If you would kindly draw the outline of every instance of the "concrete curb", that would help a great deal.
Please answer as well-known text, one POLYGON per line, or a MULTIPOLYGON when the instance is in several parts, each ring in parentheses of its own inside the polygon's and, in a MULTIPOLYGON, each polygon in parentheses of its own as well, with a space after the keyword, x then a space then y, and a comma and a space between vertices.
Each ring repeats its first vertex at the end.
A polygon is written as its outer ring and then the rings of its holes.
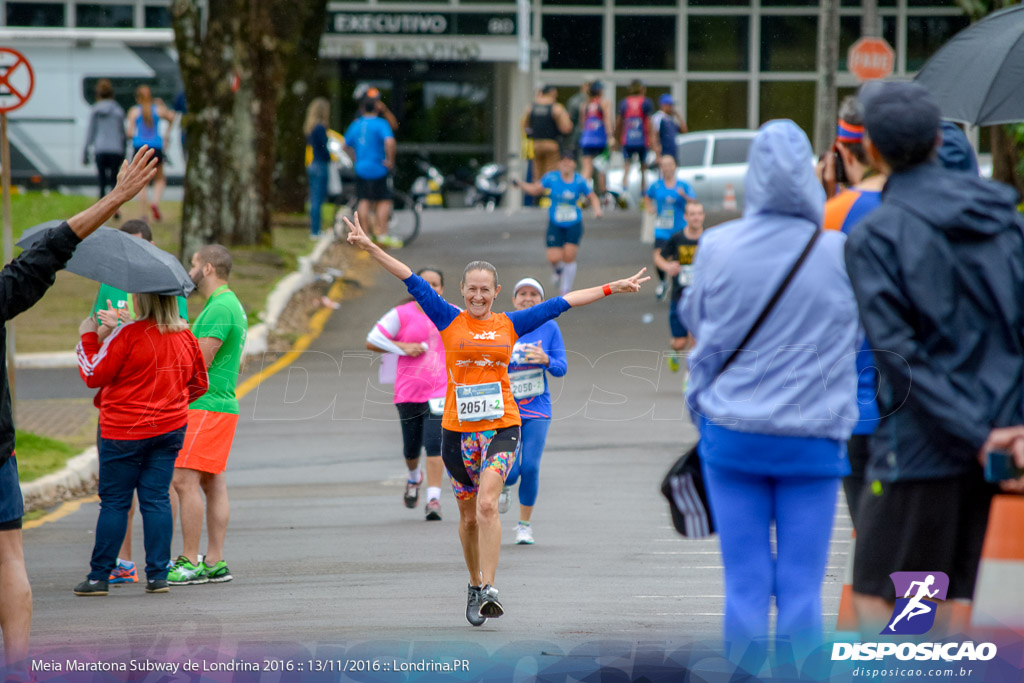
POLYGON ((80 454, 70 459, 62 470, 44 476, 37 480, 21 485, 26 511, 30 511, 50 507, 64 501, 95 492, 98 480, 98 453, 96 447, 91 447, 80 454))
MULTIPOLYGON (((268 296, 263 310, 258 316, 263 322, 249 328, 243 356, 260 355, 266 352, 269 332, 274 329, 280 317, 294 294, 314 280, 313 269, 333 242, 333 232, 329 232, 322 236, 309 255, 299 257, 299 270, 282 278, 268 296)), ((77 357, 75 351, 47 353, 16 353, 15 365, 16 369, 49 369, 72 368, 77 366, 77 357)))

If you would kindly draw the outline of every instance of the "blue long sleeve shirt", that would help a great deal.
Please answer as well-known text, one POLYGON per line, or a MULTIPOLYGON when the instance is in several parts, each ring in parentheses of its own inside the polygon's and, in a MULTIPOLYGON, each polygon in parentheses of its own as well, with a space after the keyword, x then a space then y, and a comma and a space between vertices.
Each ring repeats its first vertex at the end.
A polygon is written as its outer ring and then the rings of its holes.
POLYGON ((545 323, 533 331, 521 336, 516 342, 513 353, 513 361, 509 368, 509 372, 515 386, 515 373, 540 369, 542 371, 543 393, 517 400, 517 402, 522 419, 550 418, 552 414, 551 398, 547 378, 548 373, 555 377, 563 377, 567 371, 567 362, 565 346, 559 326, 552 320, 545 323), (520 362, 523 356, 521 349, 523 345, 540 343, 541 349, 549 356, 549 364, 545 366, 520 362))

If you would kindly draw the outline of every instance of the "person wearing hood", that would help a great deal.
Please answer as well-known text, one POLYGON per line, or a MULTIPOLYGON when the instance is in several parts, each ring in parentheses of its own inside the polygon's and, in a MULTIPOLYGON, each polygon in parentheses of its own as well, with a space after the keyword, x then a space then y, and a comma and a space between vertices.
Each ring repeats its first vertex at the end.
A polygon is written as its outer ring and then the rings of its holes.
POLYGON ((88 165, 91 155, 97 167, 100 197, 106 196, 108 189, 115 186, 118 172, 125 159, 126 139, 124 122, 125 114, 123 109, 114 99, 114 91, 111 81, 107 79, 100 79, 95 86, 96 102, 92 108, 83 156, 83 164, 88 165))
POLYGON ((739 346, 812 237, 821 230, 825 193, 814 174, 811 147, 805 134, 790 120, 765 123, 752 143, 745 183, 747 193, 743 217, 705 232, 700 238, 691 286, 686 290, 682 311, 684 322, 697 341, 689 359, 690 377, 686 397, 692 420, 700 431, 699 452, 714 522, 719 533, 725 576, 725 639, 734 658, 764 647, 773 593, 778 606, 777 640, 789 640, 798 653, 807 653, 820 641, 822 626, 821 591, 841 478, 849 472, 845 445, 857 418, 855 361, 856 305, 843 262, 844 233, 834 231, 822 232, 772 310, 726 372, 721 371, 727 357, 739 346), (778 552, 773 556, 770 531, 774 521, 778 552))
MULTIPOLYGON (((875 87, 865 102, 866 148, 873 164, 889 176, 880 207, 866 217, 850 235, 844 254, 867 336, 873 349, 879 380, 878 400, 881 419, 871 441, 867 475, 872 484, 862 495, 859 506, 853 582, 854 602, 862 632, 876 634, 889 623, 896 597, 891 572, 928 570, 949 575, 948 593, 937 608, 936 622, 940 638, 954 600, 972 599, 994 486, 985 482, 982 469, 988 453, 997 449, 1013 452, 1018 466, 1024 466, 1024 393, 1020 379, 1024 370, 1024 232, 1013 189, 934 162, 936 148, 942 139, 947 150, 965 150, 955 133, 940 134, 939 108, 920 84, 893 82, 875 87)), ((1004 485, 1019 488, 1024 480, 1016 480, 1004 485)))

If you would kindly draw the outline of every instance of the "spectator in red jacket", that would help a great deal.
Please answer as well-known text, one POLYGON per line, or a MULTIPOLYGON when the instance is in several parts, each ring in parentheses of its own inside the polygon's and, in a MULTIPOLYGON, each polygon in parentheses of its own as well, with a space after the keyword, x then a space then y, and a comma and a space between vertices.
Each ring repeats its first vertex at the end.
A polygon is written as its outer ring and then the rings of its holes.
POLYGON ((101 328, 91 315, 80 326, 81 341, 77 348, 80 375, 89 387, 99 388, 94 401, 100 412, 98 441, 100 510, 89 577, 74 588, 76 596, 108 595, 108 577, 113 569, 126 528, 129 509, 136 490, 143 519, 146 556, 147 593, 168 592, 167 576, 173 527, 169 494, 175 459, 183 444, 189 404, 207 392, 208 376, 197 340, 179 315, 176 297, 152 294, 134 294, 136 321, 117 321, 104 316, 101 328))

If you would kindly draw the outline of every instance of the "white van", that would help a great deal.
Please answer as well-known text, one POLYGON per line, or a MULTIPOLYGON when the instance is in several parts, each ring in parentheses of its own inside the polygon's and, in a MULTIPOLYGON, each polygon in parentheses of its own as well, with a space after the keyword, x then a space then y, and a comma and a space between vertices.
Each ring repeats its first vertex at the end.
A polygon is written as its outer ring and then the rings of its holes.
MULTIPOLYGON (((173 46, 173 34, 170 30, 38 29, 1 28, 0 41, 25 55, 34 73, 35 84, 32 96, 24 106, 8 114, 12 183, 30 188, 65 186, 95 186, 97 177, 95 165, 83 163, 83 152, 97 80, 105 77, 113 83, 117 102, 127 111, 133 104, 136 86, 148 84, 154 97, 162 99, 169 108, 182 86, 173 46)), ((176 126, 167 136, 169 164, 165 168, 170 183, 180 182, 184 172, 180 135, 176 126)), ((168 133, 166 122, 161 122, 161 133, 168 133)), ((126 155, 132 151, 128 139, 126 155)))

